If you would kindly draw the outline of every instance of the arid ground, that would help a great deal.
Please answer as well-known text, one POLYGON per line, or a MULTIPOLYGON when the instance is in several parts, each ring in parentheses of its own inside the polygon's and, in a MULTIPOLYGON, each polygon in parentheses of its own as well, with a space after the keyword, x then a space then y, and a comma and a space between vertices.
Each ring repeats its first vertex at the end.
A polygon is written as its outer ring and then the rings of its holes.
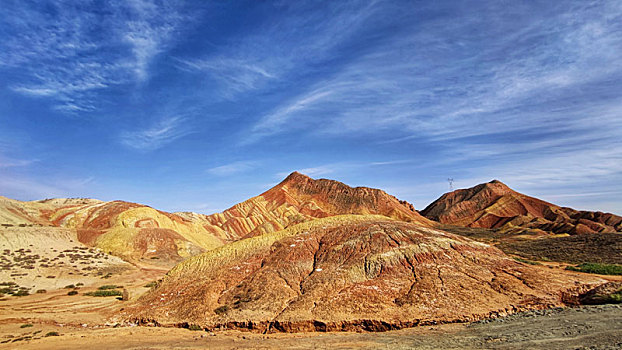
MULTIPOLYGON (((84 327, 79 325, 62 325, 51 323, 33 323, 33 327, 21 328, 18 320, 3 319, 0 327, 1 349, 204 349, 346 349, 355 348, 378 349, 618 349, 622 347, 622 305, 606 305, 527 312, 500 319, 469 324, 452 324, 421 327, 378 333, 282 333, 265 335, 238 331, 208 332, 174 328, 146 327, 102 327, 86 323, 84 327), (49 332, 58 332, 59 336, 43 336, 49 332)), ((73 311, 82 316, 85 322, 94 322, 98 316, 86 312, 89 302, 80 299, 73 306, 73 311)), ((120 302, 106 305, 98 304, 99 310, 118 307, 120 302)))
MULTIPOLYGON (((380 349, 568 349, 617 349, 622 347, 622 305, 607 305, 574 307, 525 312, 498 319, 482 321, 470 324, 449 324, 417 327, 385 332, 342 332, 280 333, 264 334, 231 330, 212 332, 175 328, 132 326, 115 326, 114 315, 129 302, 112 297, 90 297, 82 294, 96 289, 94 285, 80 288, 80 295, 67 295, 68 288, 22 297, 8 297, 0 302, 0 349, 212 349, 344 349, 357 348, 380 349)), ((124 285, 133 300, 150 289, 144 285, 162 275, 165 271, 136 269, 133 273, 110 277, 104 283, 124 285)), ((618 276, 599 276, 613 280, 621 280, 618 276)))

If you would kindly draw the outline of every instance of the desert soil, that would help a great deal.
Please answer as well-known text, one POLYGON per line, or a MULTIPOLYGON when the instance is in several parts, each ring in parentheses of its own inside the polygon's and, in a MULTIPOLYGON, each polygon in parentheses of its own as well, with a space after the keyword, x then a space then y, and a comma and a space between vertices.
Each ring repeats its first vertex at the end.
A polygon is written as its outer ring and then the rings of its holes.
POLYGON ((98 328, 87 326, 34 323, 33 327, 20 328, 20 323, 3 321, 0 327, 0 349, 155 349, 348 349, 353 348, 376 349, 589 349, 622 349, 622 305, 605 305, 526 312, 499 319, 482 321, 468 325, 456 324, 422 327, 379 333, 327 333, 259 334, 237 331, 227 331, 212 333, 175 328, 136 327, 98 328), (61 336, 42 337, 46 332, 57 331, 61 336), (39 339, 22 339, 29 336, 39 339))

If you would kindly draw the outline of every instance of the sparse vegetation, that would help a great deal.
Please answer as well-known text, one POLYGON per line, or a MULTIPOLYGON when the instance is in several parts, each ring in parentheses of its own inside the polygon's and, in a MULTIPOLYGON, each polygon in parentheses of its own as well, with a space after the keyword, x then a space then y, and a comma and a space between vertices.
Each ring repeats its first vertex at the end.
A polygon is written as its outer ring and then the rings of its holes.
POLYGON ((98 290, 110 290, 120 288, 122 288, 122 286, 112 285, 105 285, 98 287, 98 290))
POLYGON ((234 303, 234 308, 236 309, 240 308, 243 304, 243 303, 247 303, 251 301, 252 300, 250 296, 246 295, 236 295, 235 294, 234 299, 236 299, 234 303))
POLYGON ((143 286, 146 288, 149 288, 157 286, 157 281, 152 281, 150 282, 143 286))
POLYGON ((84 294, 84 295, 98 297, 118 296, 122 296, 122 292, 118 290, 96 290, 98 291, 89 292, 84 294))
POLYGON ((569 266, 565 268, 568 270, 582 272, 595 274, 608 275, 622 275, 622 265, 612 264, 588 263, 583 263, 576 266, 569 266))
POLYGON ((12 296, 25 296, 29 295, 29 294, 28 290, 25 289, 21 289, 16 292, 12 294, 14 295, 12 296))
POLYGON ((605 264, 615 264, 622 265, 622 254, 619 253, 622 249, 622 235, 618 234, 600 233, 598 234, 575 235, 564 237, 556 237, 502 242, 497 246, 506 253, 511 254, 518 255, 524 258, 539 261, 549 261, 566 262, 572 264, 581 264, 585 262, 589 262, 605 264))
POLYGON ((229 306, 225 305, 224 305, 215 309, 214 312, 218 315, 222 315, 226 314, 229 310, 229 306))
POLYGON ((48 293, 47 292, 47 290, 43 289, 40 289, 35 292, 38 294, 48 293))
POLYGON ((20 287, 17 283, 13 282, 0 282, 0 296, 3 296, 5 294, 16 296, 24 296, 29 295, 29 290, 31 289, 24 287, 20 287))
POLYGON ((195 324, 190 324, 192 325, 189 325, 188 329, 192 331, 200 331, 204 329, 200 326, 195 324))
POLYGON ((622 303, 622 290, 617 291, 619 292, 610 295, 609 297, 609 301, 612 303, 622 303))

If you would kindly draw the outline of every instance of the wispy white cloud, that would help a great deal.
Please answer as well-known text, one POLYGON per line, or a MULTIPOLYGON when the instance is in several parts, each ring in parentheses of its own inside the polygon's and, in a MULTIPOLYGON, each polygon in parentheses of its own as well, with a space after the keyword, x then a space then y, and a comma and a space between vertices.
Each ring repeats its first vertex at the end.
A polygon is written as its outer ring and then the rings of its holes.
POLYGON ((256 161, 238 161, 214 167, 207 170, 207 173, 217 176, 228 176, 240 173, 247 172, 257 167, 259 163, 256 161))
POLYGON ((319 166, 321 167, 304 168, 299 170, 299 172, 312 177, 325 175, 328 174, 333 173, 335 170, 329 166, 319 166))
POLYGON ((92 186, 95 182, 94 177, 82 178, 76 178, 70 177, 50 179, 41 179, 34 177, 4 173, 0 173, 0 195, 19 200, 36 200, 45 198, 64 197, 76 196, 77 193, 83 193, 87 187, 92 186))
MULTIPOLYGON (((459 19, 449 16, 412 24, 395 37, 391 37, 345 64, 338 71, 312 83, 289 100, 285 100, 250 126, 246 143, 263 142, 297 133, 296 137, 309 136, 327 138, 353 137, 385 147, 399 144, 432 146, 436 156, 410 167, 444 173, 440 178, 455 177, 458 185, 470 186, 497 178, 528 190, 559 192, 571 187, 605 189, 622 180, 622 138, 622 96, 618 87, 622 81, 622 60, 618 53, 622 48, 622 5, 614 0, 588 4, 575 1, 569 6, 555 5, 539 14, 529 5, 506 8, 493 3, 478 11, 461 12, 459 19), (499 20, 482 22, 482 16, 499 20)), ((417 189, 427 194, 425 198, 412 194, 419 204, 437 197, 425 185, 417 189)), ((439 182, 438 188, 447 188, 447 183, 439 182)), ((404 20, 397 14, 394 21, 404 20)))
POLYGON ((316 4, 303 2, 287 3, 272 3, 265 6, 279 15, 270 17, 270 21, 259 27, 253 32, 243 32, 242 37, 231 37, 228 44, 216 47, 211 53, 201 58, 178 58, 179 69, 204 73, 207 78, 213 79, 219 83, 215 88, 221 96, 231 100, 241 93, 261 89, 269 89, 274 85, 283 84, 284 80, 296 79, 297 74, 306 70, 309 64, 316 64, 319 60, 331 58, 331 51, 353 35, 378 10, 377 1, 349 1, 323 3, 319 11, 316 4))
POLYGON ((601 192, 579 192, 569 193, 555 194, 551 194, 547 195, 547 198, 556 199, 560 198, 577 197, 587 197, 602 196, 606 196, 608 197, 614 195, 618 195, 622 194, 622 190, 618 191, 613 190, 615 191, 601 192))
MULTIPOLYGON (((622 61, 616 53, 622 46, 619 21, 615 21, 622 11, 616 3, 606 2, 601 6, 576 4, 546 21, 533 20, 522 28, 516 28, 491 25, 489 32, 510 30, 476 51, 464 51, 464 57, 448 57, 456 49, 441 40, 470 40, 460 34, 470 32, 474 25, 483 26, 476 15, 449 23, 447 19, 427 23, 421 29, 414 23, 410 33, 391 40, 353 61, 334 76, 316 83, 291 101, 285 102, 272 113, 262 116, 250 130, 257 134, 251 141, 257 141, 263 137, 291 131, 291 125, 312 125, 324 133, 338 135, 345 133, 374 134, 384 130, 398 130, 394 138, 406 141, 418 137, 442 141, 470 136, 481 136, 502 131, 508 132, 524 130, 532 127, 567 128, 569 123, 588 123, 605 106, 619 110, 622 105, 619 98, 599 99, 598 105, 577 101, 571 108, 555 110, 555 106, 568 106, 568 99, 583 93, 622 75, 622 61), (438 37, 429 38, 428 29, 438 37)), ((620 127, 620 119, 612 113, 606 121, 620 127)), ((498 9, 501 16, 508 14, 498 9)))
POLYGON ((182 18, 176 11, 175 2, 163 2, 147 0, 136 0, 128 2, 116 1, 99 4, 91 10, 74 2, 65 1, 36 4, 17 2, 6 4, 0 17, 5 24, 9 35, 0 44, 0 68, 20 68, 20 81, 9 87, 15 92, 34 97, 54 99, 56 109, 69 113, 92 111, 98 108, 97 91, 115 86, 147 80, 150 61, 164 49, 182 18))
POLYGON ((21 167, 25 167, 30 165, 38 161, 37 159, 17 159, 4 156, 0 153, 0 169, 5 168, 21 167))
POLYGON ((133 10, 134 18, 126 23, 126 28, 121 33, 123 40, 131 46, 133 55, 133 61, 130 66, 139 82, 148 78, 148 67, 152 59, 161 51, 175 29, 184 19, 175 9, 175 2, 156 2, 149 0, 134 0, 129 2, 130 5, 133 10))
POLYGON ((194 72, 202 72, 216 79, 222 86, 219 90, 221 96, 228 98, 232 98, 239 93, 260 88, 268 81, 276 78, 276 76, 261 65, 261 63, 236 59, 222 58, 200 59, 177 59, 178 67, 183 70, 194 72))
POLYGON ((337 162, 308 167, 297 169, 293 169, 289 171, 283 171, 279 172, 274 176, 277 178, 283 178, 292 172, 297 171, 308 176, 313 177, 321 176, 329 174, 342 174, 352 172, 358 172, 366 169, 384 167, 411 163, 413 160, 403 159, 402 160, 384 161, 373 161, 369 162, 351 161, 337 162))
POLYGON ((193 132, 188 125, 185 118, 178 116, 174 116, 161 119, 156 123, 140 130, 130 131, 125 131, 121 133, 120 138, 121 143, 126 146, 141 151, 151 151, 157 149, 182 137, 193 132))
POLYGON ((402 164, 406 164, 411 163, 414 161, 410 159, 403 159, 401 160, 386 161, 382 161, 372 162, 368 164, 371 166, 388 166, 402 164))
POLYGON ((254 125, 250 131, 241 142, 243 144, 250 144, 255 142, 266 136, 272 135, 280 132, 285 127, 290 126, 290 130, 302 127, 303 125, 300 121, 296 127, 295 127, 288 123, 294 113, 301 111, 308 113, 313 112, 310 108, 316 101, 320 100, 330 94, 332 91, 326 91, 316 90, 302 96, 284 106, 280 107, 275 111, 263 117, 259 122, 254 125))
POLYGON ((55 197, 63 197, 68 196, 69 192, 55 186, 23 178, 0 176, 0 192, 5 196, 16 199, 25 200, 31 200, 55 197))

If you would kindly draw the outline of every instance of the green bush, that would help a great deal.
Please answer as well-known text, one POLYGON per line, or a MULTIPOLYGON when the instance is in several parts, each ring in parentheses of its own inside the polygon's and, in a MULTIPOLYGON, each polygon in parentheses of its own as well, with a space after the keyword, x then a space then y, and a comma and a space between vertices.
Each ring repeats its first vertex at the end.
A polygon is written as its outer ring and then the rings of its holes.
POLYGON ((224 305, 215 309, 214 312, 219 315, 223 315, 227 313, 229 310, 229 306, 225 305, 224 305))
POLYGON ((621 290, 616 293, 610 295, 608 299, 611 303, 622 303, 622 290, 621 290))
POLYGON ((78 291, 74 290, 70 291, 66 294, 69 295, 77 295, 78 293, 78 291))
POLYGON ((120 288, 123 286, 109 285, 103 285, 98 288, 98 290, 108 290, 120 288))
POLYGON ((54 336, 59 336, 59 333, 54 331, 51 331, 47 333, 46 332, 45 337, 54 336))
POLYGON ((66 289, 72 289, 76 287, 74 284, 71 284, 64 287, 66 289))
POLYGON ((192 325, 189 325, 188 329, 194 331, 200 331, 204 329, 200 326, 195 324, 190 324, 192 325))
POLYGON ((18 291, 13 293, 13 296, 25 296, 29 295, 29 292, 26 290, 20 290, 18 291))
POLYGON ((90 296, 100 297, 115 296, 122 296, 122 292, 117 290, 98 290, 96 291, 85 293, 85 295, 90 296))
POLYGON ((589 263, 585 263, 575 266, 569 266, 565 268, 568 270, 589 273, 607 275, 622 275, 622 265, 611 264, 589 263))
POLYGON ((33 324, 24 324, 20 326, 20 328, 24 328, 33 327, 33 324))

